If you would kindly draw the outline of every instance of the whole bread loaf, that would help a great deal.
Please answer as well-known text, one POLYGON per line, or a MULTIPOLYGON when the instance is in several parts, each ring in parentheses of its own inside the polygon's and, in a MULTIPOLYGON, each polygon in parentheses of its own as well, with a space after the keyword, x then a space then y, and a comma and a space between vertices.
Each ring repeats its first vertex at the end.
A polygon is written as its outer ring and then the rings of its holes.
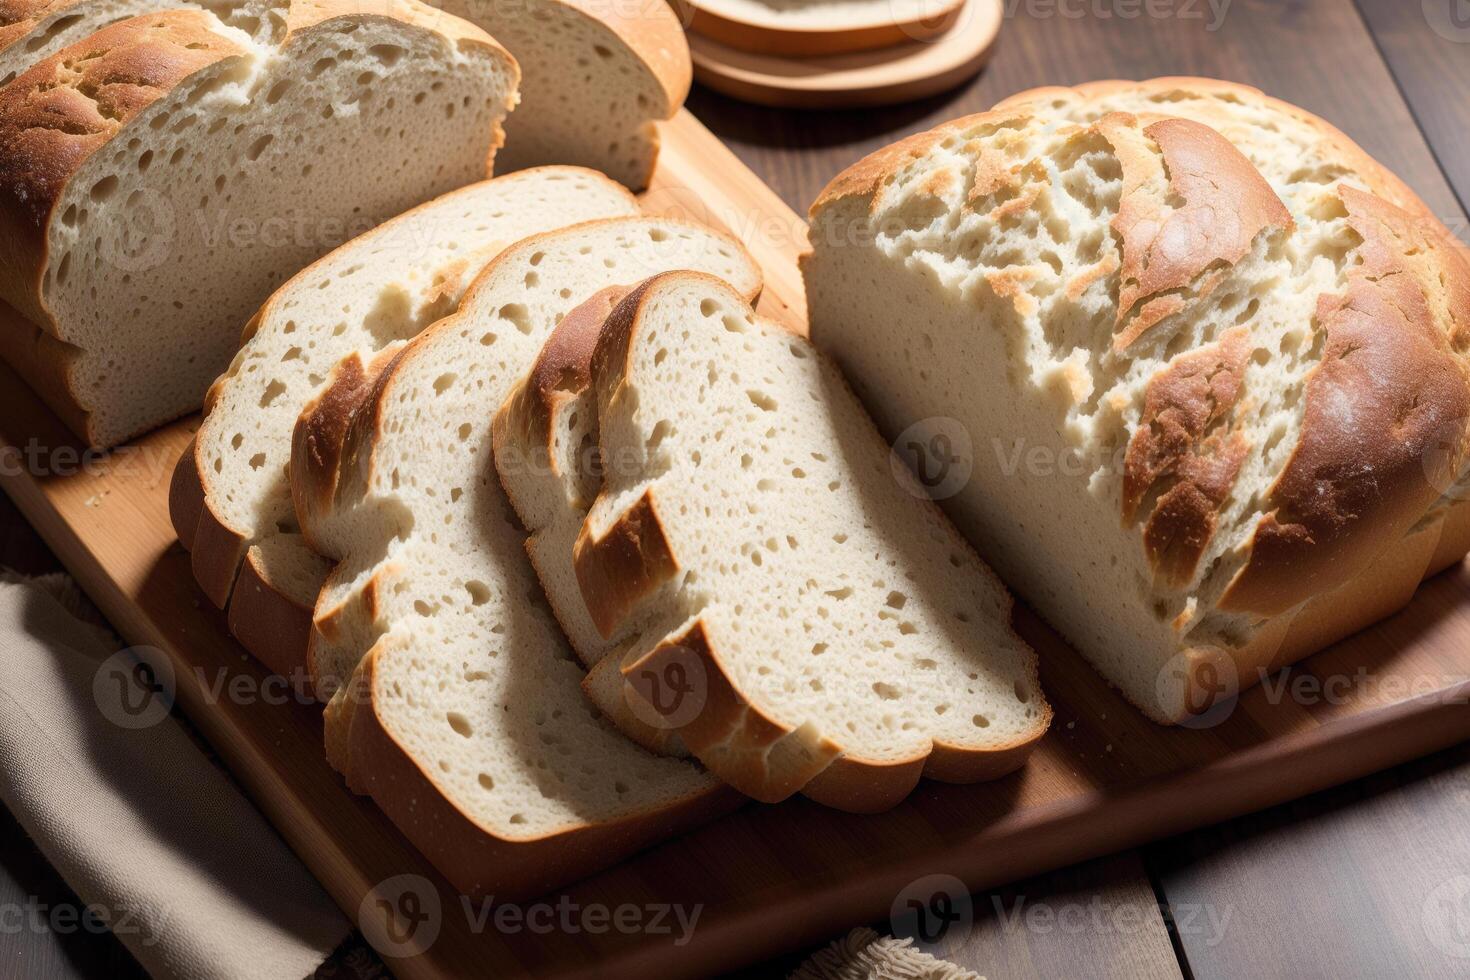
POLYGON ((384 0, 364 8, 337 0, 294 0, 265 12, 271 28, 255 38, 200 9, 172 10, 117 22, 28 69, 0 91, 0 295, 17 314, 0 326, 0 347, 65 421, 91 444, 106 447, 197 408, 210 381, 228 364, 246 319, 287 276, 347 238, 430 197, 484 177, 501 138, 500 123, 515 101, 518 70, 512 57, 481 29, 412 0, 384 0))
POLYGON ((1449 233, 1404 184, 1323 120, 1246 87, 1195 78, 1035 91, 881 150, 837 176, 814 205, 805 274, 815 342, 837 358, 898 448, 927 452, 937 493, 986 558, 1134 703, 1159 721, 1177 721, 1395 607, 1424 575, 1465 553, 1470 531, 1459 489, 1470 411, 1470 266, 1449 233))

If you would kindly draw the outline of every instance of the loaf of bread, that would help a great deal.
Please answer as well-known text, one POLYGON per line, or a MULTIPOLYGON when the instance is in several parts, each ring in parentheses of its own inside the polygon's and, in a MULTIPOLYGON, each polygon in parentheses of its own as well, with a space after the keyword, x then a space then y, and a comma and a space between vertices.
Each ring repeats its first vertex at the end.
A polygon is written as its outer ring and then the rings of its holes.
POLYGON ((1470 532, 1459 490, 1470 411, 1470 267, 1448 233, 1409 189, 1323 120, 1246 87, 1194 78, 1035 91, 881 150, 835 178, 812 208, 811 253, 804 263, 814 341, 841 363, 889 437, 927 452, 943 503, 989 562, 1113 683, 1155 720, 1178 721, 1401 603, 1423 575, 1465 554, 1470 532))
POLYGON ((582 668, 570 654, 525 558, 524 535, 494 473, 490 432, 493 415, 559 320, 597 290, 686 265, 721 276, 749 298, 759 290, 760 272, 736 241, 687 223, 660 218, 616 218, 535 235, 505 250, 476 278, 457 313, 429 327, 397 352, 365 365, 349 357, 298 422, 290 465, 297 512, 308 543, 337 563, 318 601, 310 658, 315 690, 332 698, 324 714, 328 757, 355 790, 371 795, 411 840, 464 892, 522 892, 565 882, 729 805, 735 797, 694 764, 649 753, 611 728, 581 693, 582 668))
MULTIPOLYGON (((498 174, 542 164, 577 164, 600 170, 634 190, 642 189, 650 178, 660 145, 656 122, 670 117, 681 107, 691 82, 690 56, 678 18, 663 0, 515 0, 445 0, 432 6, 483 28, 510 51, 522 69, 520 105, 505 124, 506 144, 495 162, 498 174)), ((0 86, 46 57, 120 19, 164 9, 201 8, 251 35, 267 39, 279 25, 271 13, 280 0, 7 0, 0 36, 0 86)), ((393 0, 374 0, 341 8, 342 13, 367 14, 392 11, 393 0)))
POLYGON ((425 327, 454 311, 472 279, 503 247, 535 233, 594 219, 637 215, 637 203, 624 187, 593 171, 570 167, 547 167, 524 171, 456 190, 381 225, 327 254, 277 289, 245 329, 245 340, 230 367, 209 390, 201 429, 176 470, 169 508, 180 541, 191 553, 194 574, 209 599, 227 611, 231 631, 250 652, 283 676, 305 678, 311 615, 328 567, 300 537, 290 490, 288 466, 295 423, 303 408, 321 392, 337 364, 347 361, 360 371, 380 356, 389 356, 425 327))
POLYGON ((440 193, 484 177, 501 138, 500 123, 515 101, 518 70, 511 56, 481 29, 412 0, 383 0, 366 10, 335 0, 294 0, 266 12, 273 29, 255 38, 200 9, 169 10, 115 23, 28 69, 0 91, 0 297, 19 314, 0 331, 0 348, 67 423, 93 446, 108 446, 198 408, 207 387, 236 351, 241 324, 286 277, 347 238, 440 193))
POLYGON ((568 319, 550 338, 539 362, 495 420, 496 464, 512 501, 532 532, 531 552, 559 617, 588 618, 619 650, 601 662, 623 676, 627 711, 589 684, 610 718, 639 720, 629 735, 668 730, 710 770, 749 796, 773 803, 799 791, 826 805, 863 812, 890 808, 909 794, 922 774, 959 783, 1001 776, 1020 766, 1046 729, 1051 714, 1038 686, 1035 655, 1010 628, 1010 595, 891 454, 832 362, 801 338, 760 317, 726 284, 700 273, 672 272, 639 285, 602 321, 568 319), (520 476, 554 461, 562 492, 520 476))

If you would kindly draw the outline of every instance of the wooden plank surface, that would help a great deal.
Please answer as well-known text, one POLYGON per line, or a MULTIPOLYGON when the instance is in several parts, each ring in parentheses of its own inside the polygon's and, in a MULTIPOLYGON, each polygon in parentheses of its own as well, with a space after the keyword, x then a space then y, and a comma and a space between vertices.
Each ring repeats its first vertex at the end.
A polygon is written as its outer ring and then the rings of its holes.
MULTIPOLYGON (((1357 0, 1358 7, 1412 112, 1463 208, 1470 208, 1470 123, 1467 100, 1470 96, 1470 5, 1463 0, 1426 0, 1412 3, 1405 0, 1357 0)), ((1470 228, 1450 223, 1460 240, 1470 243, 1470 228)))
POLYGON ((1466 816, 1470 793, 1470 746, 1461 746, 1422 761, 1288 805, 1150 848, 1147 857, 1171 903, 1208 909, 1228 926, 1224 930, 1180 935, 1191 973, 1196 979, 1275 976, 1456 978, 1470 975, 1470 835, 1466 816))
MULTIPOLYGON (((0 427, 12 445, 42 447, 41 466, 3 469, 6 489, 128 640, 169 650, 179 669, 178 702, 229 764, 246 789, 349 914, 358 915, 370 890, 404 872, 417 874, 442 900, 441 933, 427 953, 392 964, 404 976, 463 974, 696 975, 828 938, 843 928, 881 915, 912 887, 936 873, 956 876, 966 888, 987 887, 1270 805, 1422 754, 1470 735, 1470 714, 1437 696, 1405 700, 1391 685, 1365 685, 1348 691, 1340 704, 1270 704, 1264 688, 1249 693, 1229 718, 1210 730, 1164 729, 1145 721, 1037 621, 1022 611, 1017 625, 1043 654, 1043 682, 1056 709, 1056 725, 1025 770, 991 785, 963 787, 923 783, 910 800, 890 813, 869 817, 838 814, 802 800, 744 811, 560 892, 554 899, 584 908, 655 903, 702 911, 698 928, 684 945, 646 931, 539 935, 479 929, 458 900, 369 803, 348 795, 322 759, 316 706, 212 695, 211 690, 264 689, 262 671, 224 637, 219 616, 199 598, 165 517, 167 473, 189 434, 184 424, 149 437, 131 451, 80 467, 59 465, 64 434, 11 377, 0 383, 0 427)), ((800 225, 780 201, 687 115, 667 132, 665 162, 650 204, 695 211, 742 234, 768 272, 767 313, 796 316, 802 304, 792 261, 800 225)), ((1455 694, 1470 665, 1469 583, 1463 570, 1428 582, 1407 612, 1316 658, 1315 670, 1352 677, 1359 670, 1401 680, 1441 676, 1455 694)))

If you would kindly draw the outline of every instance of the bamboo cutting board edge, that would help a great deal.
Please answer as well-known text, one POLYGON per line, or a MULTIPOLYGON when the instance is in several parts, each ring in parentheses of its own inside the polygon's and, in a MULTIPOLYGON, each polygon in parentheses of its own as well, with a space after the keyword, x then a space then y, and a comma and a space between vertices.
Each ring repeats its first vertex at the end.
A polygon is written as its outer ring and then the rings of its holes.
MULTIPOLYGON (((1470 738, 1470 643, 1390 623, 1352 641, 1387 673, 1413 667, 1413 657, 1372 658, 1373 651, 1417 642, 1434 646, 1428 664, 1451 667, 1461 679, 1423 696, 1313 716, 1288 704, 1266 717, 1283 730, 1236 748, 1196 733, 1139 726, 1136 718, 1121 715, 1098 729, 1123 750, 1105 764, 1083 751, 1097 715, 1129 711, 1075 655, 1056 654, 1047 687, 1059 709, 1056 726, 1031 768, 991 788, 922 786, 903 813, 864 820, 799 803, 747 810, 567 890, 583 895, 720 889, 739 876, 725 865, 742 835, 774 828, 852 838, 843 867, 824 866, 800 890, 784 893, 773 876, 744 895, 727 889, 684 951, 650 940, 600 946, 584 937, 553 947, 451 929, 427 954, 391 964, 404 977, 452 975, 470 968, 574 973, 692 975, 823 939, 847 926, 880 919, 903 883, 936 870, 956 874, 975 890, 1288 800, 1470 738), (1203 760, 1154 777, 1122 779, 1109 774, 1132 759, 1163 751, 1203 760), (668 864, 696 869, 679 885, 658 880, 668 864), (1068 717, 1081 727, 1073 738, 1062 727, 1068 717), (715 872, 700 878, 701 859, 715 872)), ((166 521, 167 467, 124 481, 104 473, 40 480, 0 467, 0 483, 129 642, 161 647, 182 667, 264 675, 220 630, 221 619, 196 590, 166 521)), ((206 674, 184 670, 180 706, 235 772, 253 799, 351 917, 357 920, 365 895, 396 868, 442 882, 368 801, 350 795, 320 757, 320 724, 311 709, 210 702, 206 674)), ((805 224, 690 115, 684 113, 665 129, 664 161, 645 202, 654 211, 683 213, 736 232, 768 271, 762 311, 799 330, 805 315, 795 257, 804 245, 805 224)), ((18 384, 0 384, 1 418, 46 443, 70 440, 18 384)), ((1430 583, 1421 602, 1441 605, 1442 628, 1464 631, 1466 575, 1463 567, 1430 583)), ((179 424, 143 440, 145 456, 172 461, 187 443, 189 424, 179 424)), ((1330 662, 1352 665, 1354 654, 1330 662)), ((830 844, 812 839, 814 853, 830 844)))

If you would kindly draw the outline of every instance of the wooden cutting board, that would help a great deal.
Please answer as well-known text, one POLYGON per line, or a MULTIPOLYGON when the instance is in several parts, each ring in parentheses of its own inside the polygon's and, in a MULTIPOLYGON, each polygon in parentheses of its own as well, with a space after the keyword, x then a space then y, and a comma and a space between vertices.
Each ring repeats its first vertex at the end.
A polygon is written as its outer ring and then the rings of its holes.
MULTIPOLYGON (((556 894, 506 914, 460 900, 369 802, 351 795, 323 759, 319 708, 295 701, 229 639, 221 617, 198 592, 166 518, 169 475, 195 424, 183 422, 103 459, 85 457, 12 372, 0 368, 0 482, 126 638, 164 651, 175 668, 179 705, 222 757, 254 800, 348 914, 373 934, 389 901, 416 927, 393 936, 422 951, 387 960, 399 976, 697 976, 833 937, 856 923, 883 922, 910 898, 936 911, 963 906, 964 894, 933 875, 949 875, 975 890, 1260 809, 1470 738, 1470 574, 1462 564, 1426 582, 1403 611, 1304 663, 1279 684, 1254 689, 1211 727, 1164 729, 1143 719, 1027 611, 1018 609, 1017 627, 1042 654, 1042 681, 1057 713, 1053 727, 1025 770, 993 784, 959 787, 925 782, 903 806, 877 817, 840 814, 799 799, 774 807, 752 806, 556 894), (686 935, 674 908, 696 925, 686 935)), ((725 226, 743 238, 767 271, 763 311, 799 330, 804 307, 795 257, 806 241, 803 222, 687 112, 667 127, 661 171, 645 205, 725 226)))

